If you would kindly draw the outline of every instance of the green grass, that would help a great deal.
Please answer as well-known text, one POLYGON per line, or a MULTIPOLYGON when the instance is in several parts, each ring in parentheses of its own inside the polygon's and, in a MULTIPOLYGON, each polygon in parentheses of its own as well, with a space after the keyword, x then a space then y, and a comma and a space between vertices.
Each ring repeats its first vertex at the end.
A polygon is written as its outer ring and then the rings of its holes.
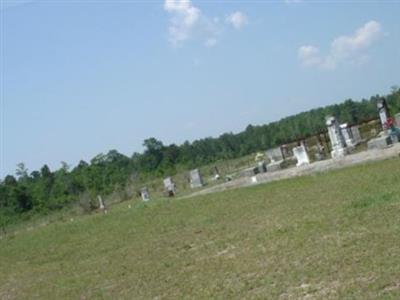
POLYGON ((400 158, 309 176, 295 178, 278 182, 187 199, 155 200, 148 203, 135 203, 130 210, 127 202, 112 207, 108 215, 89 215, 19 233, 0 240, 0 299, 308 299, 400 299, 400 158))

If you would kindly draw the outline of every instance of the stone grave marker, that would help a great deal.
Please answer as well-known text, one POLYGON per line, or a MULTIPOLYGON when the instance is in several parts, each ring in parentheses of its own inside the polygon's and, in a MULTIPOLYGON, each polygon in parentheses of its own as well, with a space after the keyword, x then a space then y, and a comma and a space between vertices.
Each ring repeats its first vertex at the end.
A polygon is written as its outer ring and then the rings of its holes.
POLYGON ((341 133, 342 134, 345 141, 345 144, 348 149, 350 148, 354 148, 355 146, 355 141, 354 143, 352 132, 350 128, 347 123, 344 123, 340 125, 340 129, 341 133))
POLYGON ((175 196, 176 192, 176 186, 171 177, 168 177, 163 180, 165 190, 168 196, 171 197, 175 196))
POLYGON ((385 99, 378 99, 377 104, 377 108, 383 131, 378 134, 378 137, 372 139, 368 141, 367 146, 368 150, 377 149, 383 149, 389 147, 393 142, 397 142, 391 136, 387 127, 386 126, 390 116, 389 110, 386 102, 385 99))
POLYGON ((310 162, 308 154, 304 145, 300 145, 302 146, 295 147, 294 146, 293 151, 295 158, 296 156, 297 162, 296 166, 299 167, 303 165, 307 165, 311 163, 310 162))
POLYGON ((385 99, 378 99, 377 103, 377 107, 381 124, 383 129, 387 129, 385 127, 385 125, 388 120, 388 119, 390 116, 387 104, 385 99))
POLYGON ((141 196, 143 201, 146 202, 150 200, 150 195, 147 187, 143 187, 140 192, 141 196))
POLYGON ((329 115, 326 119, 326 124, 328 128, 328 132, 331 143, 332 150, 331 153, 332 158, 337 158, 345 156, 347 153, 347 151, 345 147, 345 141, 340 129, 339 125, 335 117, 329 115))
POLYGON ((258 173, 264 173, 268 170, 267 169, 266 165, 264 161, 260 161, 257 163, 258 173))
POLYGON ((219 180, 221 178, 219 170, 217 166, 214 166, 214 171, 213 180, 219 180))
POLYGON ((281 147, 275 147, 277 148, 268 149, 266 152, 266 154, 269 159, 272 163, 284 160, 284 157, 282 152, 281 147))
POLYGON ((282 169, 281 168, 281 166, 284 160, 284 155, 282 151, 281 147, 275 147, 277 148, 273 148, 266 151, 266 154, 268 158, 270 161, 268 165, 266 166, 267 172, 271 172, 282 169))
POLYGON ((197 169, 193 169, 195 170, 190 171, 190 184, 191 188, 195 188, 202 187, 203 185, 203 180, 199 170, 197 169))
POLYGON ((102 198, 101 195, 99 195, 97 196, 99 203, 99 208, 100 210, 104 210, 105 208, 105 206, 102 198))
POLYGON ((103 200, 101 196, 102 195, 98 195, 97 197, 99 202, 99 210, 103 212, 105 213, 103 214, 107 214, 107 209, 103 200))
POLYGON ((248 177, 253 176, 259 173, 258 167, 250 167, 245 169, 240 172, 240 177, 248 177))
POLYGON ((350 128, 353 138, 354 143, 357 144, 361 142, 362 140, 359 128, 359 126, 355 125, 350 128))

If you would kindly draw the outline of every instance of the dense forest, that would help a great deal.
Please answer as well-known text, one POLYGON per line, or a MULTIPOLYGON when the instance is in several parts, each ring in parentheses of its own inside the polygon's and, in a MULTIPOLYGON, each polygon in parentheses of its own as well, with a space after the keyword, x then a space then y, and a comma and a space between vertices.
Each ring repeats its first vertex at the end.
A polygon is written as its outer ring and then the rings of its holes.
POLYGON ((0 219, 3 224, 10 220, 38 213, 46 213, 89 198, 84 204, 88 210, 96 208, 96 204, 93 200, 97 194, 106 195, 116 191, 123 191, 127 185, 134 186, 136 182, 142 182, 147 179, 165 176, 174 175, 178 170, 187 169, 221 160, 239 157, 286 143, 326 130, 325 119, 326 115, 334 115, 342 122, 354 124, 367 120, 377 118, 376 101, 380 98, 385 98, 393 115, 400 111, 400 89, 395 86, 390 94, 383 96, 374 96, 367 100, 355 101, 348 99, 342 103, 314 109, 284 118, 279 121, 260 126, 248 125, 244 131, 237 134, 226 133, 216 138, 209 137, 191 142, 186 142, 181 145, 165 145, 160 141, 154 138, 144 140, 145 151, 141 153, 134 153, 130 158, 112 149, 106 154, 98 154, 89 162, 81 161, 73 169, 62 161, 62 168, 53 172, 45 164, 40 170, 29 172, 23 163, 18 164, 15 175, 8 175, 0 183, 0 219))

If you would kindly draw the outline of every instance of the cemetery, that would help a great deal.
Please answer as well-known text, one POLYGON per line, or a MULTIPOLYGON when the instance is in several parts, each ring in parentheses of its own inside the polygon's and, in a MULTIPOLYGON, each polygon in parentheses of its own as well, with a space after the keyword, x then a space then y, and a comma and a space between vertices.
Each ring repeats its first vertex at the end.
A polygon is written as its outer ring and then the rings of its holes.
POLYGON ((68 215, 27 227, 18 227, 0 239, 0 268, 0 295, 0 299, 131 299, 134 294, 136 299, 231 299, 233 294, 238 299, 342 299, 351 295, 358 299, 399 299, 400 262, 397 257, 400 174, 399 114, 392 118, 386 110, 380 110, 379 119, 357 124, 342 123, 334 116, 326 116, 326 130, 243 158, 213 163, 144 183, 136 189, 137 196, 120 203, 113 203, 99 193, 96 197, 97 212, 81 216, 68 215))
MULTIPOLYGON (((380 118, 365 124, 352 124, 342 123, 333 116, 326 116, 326 131, 313 136, 297 140, 291 143, 287 143, 278 147, 267 149, 264 154, 257 153, 253 162, 249 161, 247 167, 237 170, 232 170, 227 175, 229 179, 224 182, 219 181, 221 174, 216 166, 211 167, 213 175, 204 180, 199 169, 195 169, 189 172, 190 189, 183 186, 179 189, 183 192, 177 195, 175 183, 168 194, 189 197, 234 188, 263 183, 291 177, 319 172, 371 161, 384 159, 397 156, 400 149, 399 139, 400 135, 400 113, 391 118, 385 101, 377 101, 377 114, 380 118)), ((172 186, 169 181, 164 181, 164 187, 168 190, 167 186, 172 186)), ((169 176, 167 180, 173 180, 169 176)))
POLYGON ((212 0, 43 0, 0 0, 1 27, 0 126, 0 300, 294 300, 400 300, 400 0, 327 1, 295 0, 216 1, 212 0))

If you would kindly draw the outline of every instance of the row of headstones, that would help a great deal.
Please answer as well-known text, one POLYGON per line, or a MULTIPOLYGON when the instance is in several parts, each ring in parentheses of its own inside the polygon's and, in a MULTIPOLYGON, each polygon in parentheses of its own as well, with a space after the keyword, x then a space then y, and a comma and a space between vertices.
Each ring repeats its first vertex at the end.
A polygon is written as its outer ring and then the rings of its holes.
POLYGON ((328 133, 331 144, 331 158, 338 158, 342 157, 351 152, 358 143, 361 142, 361 137, 358 126, 349 127, 346 123, 339 125, 339 123, 335 117, 330 116, 326 118, 326 124, 328 128, 328 133))
MULTIPOLYGON (((362 141, 361 135, 358 126, 350 126, 346 123, 340 124, 334 116, 326 116, 326 125, 328 129, 328 133, 331 144, 331 157, 335 159, 343 157, 354 149, 354 147, 362 141)), ((310 159, 304 142, 301 142, 299 146, 293 147, 291 151, 286 146, 282 146, 267 150, 266 153, 270 161, 267 165, 261 161, 257 167, 244 170, 243 175, 250 176, 256 173, 271 172, 281 169, 281 166, 285 159, 294 156, 297 161, 296 166, 298 167, 310 164, 310 159)), ((381 123, 384 129, 390 117, 385 100, 380 100, 377 104, 378 111, 381 123)), ((204 184, 200 171, 198 169, 190 170, 190 188, 201 188, 204 184)), ((176 186, 171 177, 168 177, 163 180, 165 191, 169 197, 175 196, 177 191, 176 186)), ((143 201, 148 201, 150 197, 149 191, 146 187, 141 189, 140 193, 143 201)), ((323 146, 318 143, 316 157, 320 160, 324 158, 323 146)), ((396 114, 395 120, 400 128, 400 114, 396 114)), ((216 168, 216 178, 219 178, 219 173, 216 168)))
MULTIPOLYGON (((328 129, 328 133, 331 144, 331 156, 333 159, 342 157, 351 152, 357 144, 363 141, 358 126, 349 127, 347 123, 340 124, 334 116, 328 116, 326 119, 326 125, 328 129)), ((372 140, 368 142, 368 149, 382 148, 391 143, 398 142, 400 137, 400 129, 394 126, 388 131, 388 121, 390 120, 390 116, 387 105, 384 99, 377 101, 377 107, 381 124, 384 130, 384 134, 380 137, 372 140)), ((267 171, 273 171, 280 168, 281 164, 288 155, 287 148, 279 147, 267 151, 270 162, 267 166, 267 171)), ((300 166, 311 163, 303 141, 299 146, 293 148, 292 152, 297 160, 296 166, 300 166)), ((322 145, 317 144, 317 157, 322 158, 323 152, 321 151, 322 145)), ((400 113, 395 115, 394 122, 400 128, 400 113)))
MULTIPOLYGON (((342 157, 353 150, 355 146, 362 141, 361 135, 358 126, 349 127, 347 123, 340 124, 335 117, 329 116, 326 119, 326 124, 328 129, 328 133, 332 149, 331 154, 332 158, 337 158, 342 157)), ((270 161, 266 168, 267 172, 275 171, 280 169, 283 162, 288 158, 294 156, 297 161, 296 166, 300 166, 310 164, 310 160, 306 146, 302 140, 299 146, 293 147, 290 152, 286 145, 267 150, 266 154, 270 161)), ((316 156, 317 160, 322 160, 325 155, 323 150, 323 146, 319 143, 317 143, 316 148, 317 151, 316 156)))
POLYGON ((267 150, 266 154, 270 162, 266 166, 266 172, 271 172, 276 171, 281 169, 284 162, 285 161, 290 158, 295 157, 297 161, 296 166, 299 166, 311 163, 303 141, 299 146, 293 147, 290 152, 286 147, 279 147, 267 150))
MULTIPOLYGON (((190 186, 192 189, 202 187, 204 184, 204 182, 200 172, 198 169, 194 169, 189 172, 190 179, 190 186)), ((165 192, 168 197, 172 197, 176 195, 177 192, 176 185, 173 180, 172 177, 168 177, 163 180, 164 188, 165 192)), ((150 200, 150 195, 149 191, 147 187, 145 187, 140 190, 140 194, 142 198, 143 201, 147 201, 150 200)))
POLYGON ((349 127, 347 123, 340 124, 335 117, 329 116, 326 119, 326 124, 328 129, 328 133, 331 144, 331 158, 337 158, 342 157, 351 152, 355 147, 357 145, 363 141, 358 126, 349 127))

